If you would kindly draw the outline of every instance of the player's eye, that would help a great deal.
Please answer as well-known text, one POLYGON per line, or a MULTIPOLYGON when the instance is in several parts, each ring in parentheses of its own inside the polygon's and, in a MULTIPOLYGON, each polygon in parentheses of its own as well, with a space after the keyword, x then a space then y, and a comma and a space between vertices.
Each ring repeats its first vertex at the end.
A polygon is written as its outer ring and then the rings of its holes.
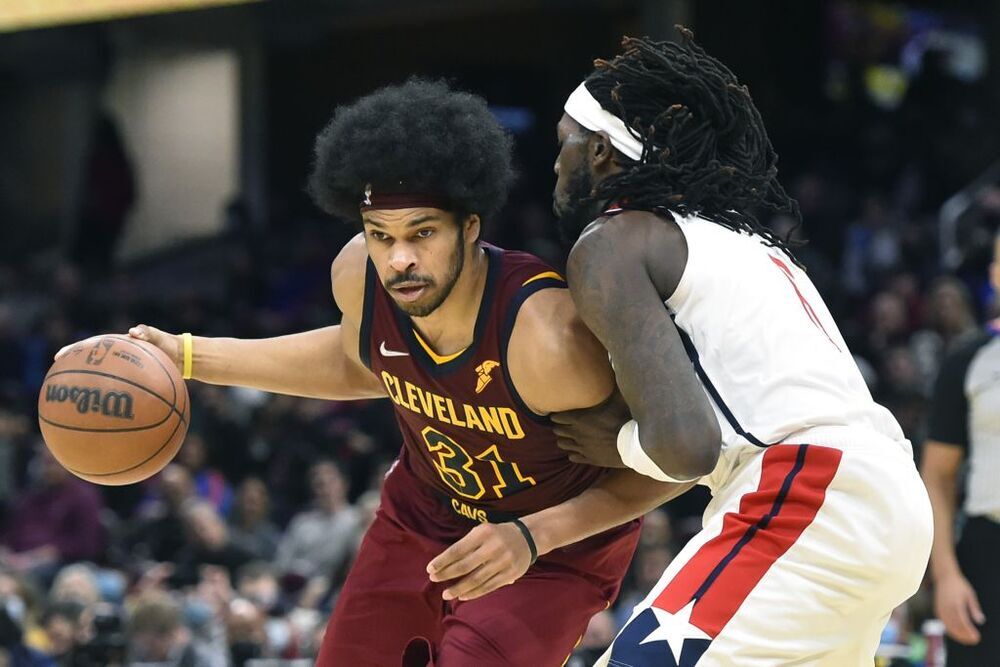
POLYGON ((416 234, 416 236, 423 239, 430 238, 434 233, 433 229, 426 228, 419 230, 416 234))
POLYGON ((379 231, 373 230, 368 232, 369 237, 377 241, 384 241, 388 239, 388 235, 386 233, 379 231))

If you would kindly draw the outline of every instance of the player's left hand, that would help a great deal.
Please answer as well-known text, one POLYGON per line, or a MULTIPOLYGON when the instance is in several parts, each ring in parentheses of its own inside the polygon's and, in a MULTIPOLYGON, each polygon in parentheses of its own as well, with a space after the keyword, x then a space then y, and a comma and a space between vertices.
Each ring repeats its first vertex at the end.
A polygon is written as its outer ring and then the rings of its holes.
POLYGON ((431 561, 426 568, 432 582, 455 581, 442 593, 445 600, 472 600, 512 583, 522 576, 529 569, 531 562, 531 553, 525 538, 513 523, 483 524, 475 527, 465 536, 431 561))
POLYGON ((608 468, 625 468, 617 448, 617 438, 619 430, 631 417, 628 406, 617 389, 605 402, 590 408, 554 413, 549 418, 556 424, 553 430, 557 439, 557 445, 567 453, 570 461, 608 468))

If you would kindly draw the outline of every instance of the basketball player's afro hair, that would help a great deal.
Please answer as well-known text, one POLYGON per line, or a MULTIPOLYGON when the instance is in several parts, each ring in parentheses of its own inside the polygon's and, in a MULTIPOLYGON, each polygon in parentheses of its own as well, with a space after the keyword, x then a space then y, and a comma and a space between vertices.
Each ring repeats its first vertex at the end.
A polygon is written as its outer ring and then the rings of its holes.
POLYGON ((367 184, 375 192, 426 194, 444 198, 459 218, 475 213, 484 221, 490 220, 504 204, 513 178, 511 140, 488 109, 485 100, 473 94, 453 90, 444 82, 413 78, 400 85, 384 87, 347 105, 338 107, 329 123, 316 138, 313 168, 307 188, 314 201, 325 212, 361 225, 360 208, 367 184))

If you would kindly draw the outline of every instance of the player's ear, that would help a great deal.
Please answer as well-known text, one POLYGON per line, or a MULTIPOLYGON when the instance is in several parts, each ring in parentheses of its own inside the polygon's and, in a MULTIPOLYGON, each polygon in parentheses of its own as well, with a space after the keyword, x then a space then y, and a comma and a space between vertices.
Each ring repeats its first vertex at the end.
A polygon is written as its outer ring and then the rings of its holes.
POLYGON ((601 171, 613 162, 614 149, 609 136, 605 131, 596 131, 591 133, 588 144, 588 154, 592 168, 596 171, 601 171))
POLYGON ((473 243, 479 240, 482 230, 481 220, 478 214, 473 213, 465 217, 460 224, 462 224, 466 242, 471 242, 473 243))

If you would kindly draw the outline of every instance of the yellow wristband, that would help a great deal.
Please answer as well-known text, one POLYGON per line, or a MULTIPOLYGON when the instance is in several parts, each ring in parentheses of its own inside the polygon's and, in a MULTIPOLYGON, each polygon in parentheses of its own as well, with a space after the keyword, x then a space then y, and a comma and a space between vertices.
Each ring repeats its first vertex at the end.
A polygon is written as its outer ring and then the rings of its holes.
POLYGON ((182 377, 186 380, 191 379, 192 375, 193 359, 193 342, 192 333, 185 333, 181 334, 183 345, 183 366, 182 377))

